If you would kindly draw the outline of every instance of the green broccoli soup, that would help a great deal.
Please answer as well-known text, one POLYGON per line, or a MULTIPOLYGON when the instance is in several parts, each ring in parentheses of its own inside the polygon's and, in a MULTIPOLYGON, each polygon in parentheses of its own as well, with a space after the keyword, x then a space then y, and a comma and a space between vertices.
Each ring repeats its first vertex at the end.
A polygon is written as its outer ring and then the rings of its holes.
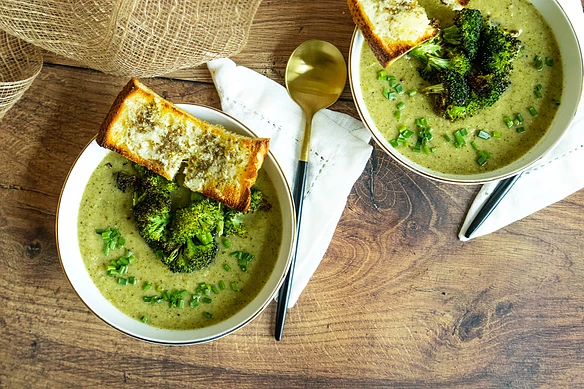
MULTIPOLYGON (((504 66, 494 60, 483 59, 495 40, 490 37, 481 41, 476 58, 462 78, 467 82, 468 97, 483 93, 475 111, 471 107, 471 97, 465 101, 467 111, 445 110, 458 105, 454 87, 440 89, 435 86, 451 85, 452 76, 429 72, 443 72, 441 66, 460 66, 460 62, 454 62, 455 55, 467 48, 450 43, 452 31, 447 28, 457 23, 456 13, 436 0, 419 0, 429 17, 439 20, 444 32, 437 38, 443 49, 426 57, 432 59, 425 62, 410 52, 383 70, 367 44, 363 45, 360 62, 360 78, 365 104, 377 127, 392 147, 417 164, 442 173, 466 175, 495 170, 515 161, 531 149, 542 137, 551 124, 561 101, 563 82, 562 65, 558 45, 552 31, 542 16, 530 2, 525 0, 471 0, 467 8, 481 11, 484 26, 495 26, 509 37, 504 44, 516 38, 519 42, 510 71, 497 73, 504 66), (482 82, 486 84, 498 77, 503 81, 486 97, 486 92, 475 92, 474 87, 482 82), (439 56, 449 58, 448 65, 443 65, 439 56), (499 90, 505 90, 486 103, 499 90), (446 92, 451 94, 440 101, 446 92)), ((485 35, 486 27, 479 31, 485 35)))
MULTIPOLYGON (((92 174, 85 189, 79 211, 78 224, 80 250, 87 269, 92 279, 104 297, 126 315, 156 327, 170 329, 192 329, 204 327, 225 320, 239 311, 258 294, 273 271, 280 250, 282 230, 281 212, 274 187, 264 170, 260 170, 255 187, 263 194, 263 198, 269 206, 239 216, 248 233, 244 236, 213 234, 218 250, 215 259, 208 267, 188 273, 172 272, 140 234, 131 209, 136 200, 132 190, 121 191, 116 176, 119 171, 136 175, 133 164, 114 152, 107 155, 92 174)), ((183 207, 190 200, 191 192, 184 189, 178 189, 187 195, 188 200, 173 198, 172 209, 183 207)))

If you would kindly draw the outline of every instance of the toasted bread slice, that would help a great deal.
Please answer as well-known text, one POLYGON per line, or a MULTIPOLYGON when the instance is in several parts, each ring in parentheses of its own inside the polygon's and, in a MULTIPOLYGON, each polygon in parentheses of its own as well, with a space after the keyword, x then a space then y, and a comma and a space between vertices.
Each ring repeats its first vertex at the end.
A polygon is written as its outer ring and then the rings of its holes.
POLYGON ((435 36, 439 31, 435 21, 429 19, 425 11, 416 0, 347 0, 348 5, 354 22, 363 34, 365 39, 378 60, 383 67, 387 67, 404 54, 419 44, 435 36))
POLYGON ((168 179, 173 179, 180 170, 182 163, 186 162, 184 184, 190 189, 222 202, 230 207, 243 212, 247 211, 251 198, 251 187, 255 182, 269 148, 269 139, 261 138, 251 138, 233 133, 221 126, 208 123, 193 116, 159 96, 133 77, 118 95, 103 124, 97 137, 97 141, 101 146, 117 152, 128 159, 146 167, 168 179))
POLYGON ((448 6, 452 9, 456 11, 461 10, 467 6, 470 0, 441 0, 442 3, 448 6))

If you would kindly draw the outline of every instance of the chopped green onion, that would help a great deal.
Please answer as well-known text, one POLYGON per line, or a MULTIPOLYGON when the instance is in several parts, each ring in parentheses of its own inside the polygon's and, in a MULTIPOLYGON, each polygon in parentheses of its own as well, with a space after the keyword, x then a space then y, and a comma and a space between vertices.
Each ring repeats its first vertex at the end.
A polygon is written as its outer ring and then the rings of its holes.
POLYGON ((451 138, 446 134, 444 134, 444 139, 448 142, 452 141, 451 140, 451 138))
POLYGON ((203 297, 202 300, 202 302, 206 304, 210 304, 212 301, 212 299, 208 297, 203 297))
POLYGON ((492 134, 493 138, 501 138, 501 133, 498 131, 493 131, 492 134))
POLYGON ((532 106, 528 108, 528 110, 533 117, 535 117, 539 114, 538 113, 534 107, 532 106))
POLYGON ((136 284, 136 280, 135 277, 129 277, 128 279, 128 283, 132 285, 136 284))
POLYGON ((481 156, 477 159, 477 163, 481 166, 484 166, 486 164, 487 160, 488 159, 482 156, 481 156))
POLYGON ((489 133, 483 130, 479 130, 478 134, 476 135, 480 138, 485 140, 490 139, 490 137, 489 133))
POLYGON ((415 96, 417 93, 418 92, 414 89, 410 90, 409 89, 406 93, 410 96, 415 96))
POLYGON ((146 316, 142 316, 140 320, 142 323, 147 323, 147 318, 146 316))
POLYGON ((508 128, 511 128, 513 125, 514 124, 512 119, 508 116, 504 116, 503 119, 503 120, 508 128))
POLYGON ((125 278, 120 277, 119 279, 118 277, 118 284, 121 285, 126 285, 127 283, 127 279, 125 278))
POLYGON ((415 122, 416 126, 420 127, 424 127, 428 125, 428 121, 427 118, 418 118, 420 119, 416 119, 415 122))
POLYGON ((417 145, 413 147, 412 146, 412 151, 415 152, 420 152, 421 150, 421 146, 417 145))
POLYGON ((385 78, 389 81, 389 86, 393 88, 394 87, 397 85, 397 78, 395 76, 391 75, 390 75, 385 78))
POLYGON ((144 302, 151 302, 152 300, 152 296, 144 296, 143 299, 144 302))
POLYGON ((121 235, 118 229, 110 227, 106 229, 97 229, 95 230, 97 234, 101 235, 102 239, 104 242, 104 246, 103 253, 107 256, 111 250, 118 248, 122 248, 125 243, 125 239, 121 235))
POLYGON ((466 141, 465 141, 462 133, 461 130, 457 130, 454 134, 456 142, 454 142, 460 146, 458 147, 463 146, 466 144, 466 141))
POLYGON ((397 84, 396 86, 395 84, 395 89, 398 94, 403 94, 404 92, 403 86, 401 84, 397 84))
POLYGON ((425 143, 422 147, 422 152, 423 150, 424 154, 430 154, 431 152, 431 151, 428 145, 426 144, 425 143))
POLYGON ((394 117, 399 120, 401 117, 401 112, 400 110, 396 110, 395 112, 394 110, 394 117))
POLYGON ((535 56, 534 59, 533 64, 537 71, 539 71, 543 70, 543 61, 541 57, 539 56, 535 56))
POLYGON ((377 73, 377 76, 378 80, 386 80, 387 78, 387 72, 384 68, 377 73))
POLYGON ((434 153, 438 150, 437 147, 433 147, 430 149, 432 153, 434 153))
POLYGON ((218 286, 220 290, 224 290, 226 287, 225 283, 222 279, 218 284, 218 286))
POLYGON ((461 130, 460 128, 460 133, 464 136, 468 135, 468 132, 466 128, 462 128, 461 130))
POLYGON ((396 104, 397 109, 401 111, 402 110, 405 108, 405 104, 404 102, 400 102, 396 104))
POLYGON ((213 315, 211 313, 207 312, 204 313, 205 318, 210 319, 212 319, 213 315))
POLYGON ((540 91, 541 91, 543 87, 542 84, 537 84, 534 89, 540 91))
POLYGON ((471 141, 471 146, 474 148, 472 149, 478 150, 479 148, 475 141, 471 141))
POLYGON ((405 129, 400 135, 404 138, 406 138, 406 139, 411 137, 414 133, 413 131, 405 129))
POLYGON ((516 131, 519 133, 523 133, 525 130, 525 128, 523 127, 517 127, 516 131))
POLYGON ((197 307, 199 304, 199 296, 193 296, 193 298, 190 303, 190 307, 193 308, 197 307))
POLYGON ((549 57, 546 57, 545 60, 546 65, 550 67, 554 66, 554 62, 553 58, 549 57))
POLYGON ((524 118, 521 113, 517 113, 516 116, 516 118, 519 124, 522 124, 524 122, 524 118))
POLYGON ((224 247, 229 248, 231 245, 231 241, 228 239, 224 239, 223 243, 224 247))
POLYGON ((536 98, 542 98, 543 96, 543 95, 540 90, 535 89, 534 92, 534 96, 535 94, 536 98))
POLYGON ((406 130, 408 128, 402 123, 400 123, 399 127, 398 125, 398 130, 400 133, 406 130))
POLYGON ((235 291, 239 291, 240 289, 237 283, 235 282, 231 282, 230 285, 232 290, 235 291))
POLYGON ((224 267, 225 271, 230 271, 231 269, 231 268, 228 264, 224 264, 224 267))
POLYGON ((179 299, 178 302, 178 308, 184 308, 185 304, 185 303, 184 299, 179 299))
POLYGON ((399 144, 397 140, 398 139, 394 139, 389 142, 392 146, 392 147, 397 148, 399 144))
POLYGON ((150 282, 145 282, 142 288, 145 291, 151 288, 151 286, 152 286, 150 282))
POLYGON ((188 296, 189 292, 188 294, 188 291, 183 289, 182 291, 178 293, 179 296, 183 298, 188 296))
POLYGON ((390 89, 388 87, 384 87, 383 92, 382 91, 383 96, 387 99, 389 99, 389 97, 390 89))
POLYGON ((559 106, 561 103, 562 102, 558 99, 553 99, 553 103, 557 106, 559 106))
POLYGON ((211 288, 212 292, 215 294, 219 294, 220 292, 219 288, 217 286, 213 285, 211 288))
POLYGON ((162 286, 160 285, 159 284, 156 288, 156 291, 161 292, 164 290, 162 286))

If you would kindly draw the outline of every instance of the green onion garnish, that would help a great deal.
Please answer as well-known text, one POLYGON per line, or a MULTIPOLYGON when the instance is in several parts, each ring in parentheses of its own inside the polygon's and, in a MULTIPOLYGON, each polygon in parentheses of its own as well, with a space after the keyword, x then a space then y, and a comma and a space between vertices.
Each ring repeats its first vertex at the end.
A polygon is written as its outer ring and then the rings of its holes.
POLYGON ((146 316, 142 316, 140 320, 142 323, 147 323, 147 318, 146 316))
POLYGON ((397 148, 399 144, 397 139, 394 139, 389 142, 392 146, 392 147, 397 148))
POLYGON ((401 84, 397 84, 396 86, 395 84, 395 91, 399 94, 403 94, 404 92, 403 86, 401 84))
POLYGON ((146 281, 148 282, 145 282, 142 288, 145 291, 151 288, 151 286, 152 286, 150 282, 146 281))
POLYGON ((118 284, 121 285, 126 285, 127 283, 127 279, 125 278, 120 277, 119 279, 118 277, 118 284))
POLYGON ((534 59, 533 64, 537 71, 539 71, 543 70, 543 61, 541 57, 539 56, 535 56, 534 59))
POLYGON ((211 313, 207 312, 204 313, 205 318, 210 319, 212 319, 213 315, 211 313))
POLYGON ((533 117, 535 117, 539 114, 538 113, 534 107, 532 106, 528 108, 528 110, 533 117))
POLYGON ((410 90, 406 92, 409 96, 415 96, 417 93, 418 92, 414 89, 410 90))
POLYGON ((525 130, 525 128, 523 127, 517 127, 516 131, 519 133, 523 133, 525 130))
POLYGON ((479 148, 475 141, 471 141, 471 146, 472 146, 474 150, 478 150, 479 148))
POLYGON ((490 137, 489 133, 483 130, 479 130, 478 134, 476 135, 480 138, 485 140, 490 139, 490 137))
POLYGON ((493 131, 492 134, 493 138, 501 138, 501 133, 498 131, 493 131))
POLYGON ((212 292, 215 294, 219 294, 220 292, 219 288, 217 286, 213 285, 211 288, 212 292))
POLYGON ((397 78, 395 77, 396 76, 390 75, 386 77, 389 82, 389 86, 393 88, 394 87, 398 84, 397 82, 397 78))
POLYGON ((224 247, 229 248, 231 245, 231 241, 228 239, 224 239, 223 243, 224 247))
POLYGON ((212 299, 208 297, 203 297, 202 300, 202 302, 206 304, 210 304, 212 301, 212 299))
POLYGON ((540 90, 534 89, 534 94, 536 97, 537 98, 542 98, 543 96, 542 92, 540 90))
POLYGON ((224 264, 224 267, 225 271, 230 271, 231 269, 231 268, 228 264, 224 264))
POLYGON ((551 67, 554 66, 554 62, 553 58, 549 57, 546 57, 545 60, 546 65, 551 67))
POLYGON ((557 106, 559 106, 561 103, 562 102, 558 99, 553 99, 553 103, 557 106))
POLYGON ((225 283, 222 279, 218 284, 218 286, 220 290, 224 290, 226 287, 225 283))
POLYGON ((518 124, 522 124, 524 122, 524 118, 521 113, 517 113, 516 115, 516 119, 518 123, 518 124))
POLYGON ((428 122, 427 118, 418 118, 420 119, 416 119, 415 122, 416 126, 420 127, 424 127, 427 126, 428 122))
POLYGON ((405 108, 405 104, 404 102, 400 102, 396 104, 397 109, 401 111, 402 110, 405 108))
POLYGON ((463 146, 467 143, 466 142, 464 139, 463 134, 461 130, 457 130, 454 134, 455 138, 455 145, 458 144, 458 147, 463 146))
POLYGON ((461 130, 460 128, 460 133, 464 136, 468 135, 468 132, 466 128, 462 128, 461 130))
POLYGON ((451 140, 451 138, 446 134, 444 134, 444 139, 448 142, 452 141, 451 140))
POLYGON ((231 282, 230 285, 232 290, 235 291, 239 291, 240 289, 237 283, 235 282, 231 282))
POLYGON ((190 303, 190 307, 193 308, 197 307, 199 304, 199 302, 200 296, 193 296, 193 297, 190 303))
POLYGON ((504 116, 503 119, 503 120, 508 128, 511 128, 513 125, 514 124, 512 119, 508 116, 504 116))
POLYGON ((152 300, 152 296, 144 296, 143 299, 144 302, 151 302, 152 300))
POLYGON ((178 308, 184 308, 185 304, 185 303, 184 299, 179 299, 178 302, 178 308))
POLYGON ((387 72, 384 68, 377 73, 377 76, 378 80, 386 80, 387 76, 387 72))
POLYGON ((102 239, 104 242, 104 247, 103 251, 105 256, 109 255, 110 250, 118 248, 118 249, 123 247, 125 243, 125 239, 121 235, 118 229, 110 227, 106 229, 97 229, 95 230, 97 234, 101 235, 102 239))
POLYGON ((136 284, 136 280, 135 277, 129 277, 128 279, 128 283, 132 285, 136 284))
POLYGON ((396 110, 395 112, 394 110, 394 117, 399 120, 401 117, 401 112, 400 110, 396 110))

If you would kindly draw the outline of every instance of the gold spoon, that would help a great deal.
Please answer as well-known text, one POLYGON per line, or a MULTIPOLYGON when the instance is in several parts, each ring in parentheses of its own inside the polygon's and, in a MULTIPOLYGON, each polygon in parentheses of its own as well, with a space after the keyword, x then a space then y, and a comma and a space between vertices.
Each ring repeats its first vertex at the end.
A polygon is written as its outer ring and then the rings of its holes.
POLYGON ((303 43, 293 52, 288 61, 285 76, 286 87, 291 97, 302 109, 306 117, 304 135, 295 177, 294 192, 293 194, 296 214, 296 240, 295 249, 287 275, 279 291, 276 318, 275 338, 279 341, 282 337, 285 319, 296 259, 305 185, 310 149, 310 143, 313 117, 316 112, 331 105, 337 101, 345 87, 347 75, 346 63, 342 54, 333 44, 320 40, 310 40, 303 43))

